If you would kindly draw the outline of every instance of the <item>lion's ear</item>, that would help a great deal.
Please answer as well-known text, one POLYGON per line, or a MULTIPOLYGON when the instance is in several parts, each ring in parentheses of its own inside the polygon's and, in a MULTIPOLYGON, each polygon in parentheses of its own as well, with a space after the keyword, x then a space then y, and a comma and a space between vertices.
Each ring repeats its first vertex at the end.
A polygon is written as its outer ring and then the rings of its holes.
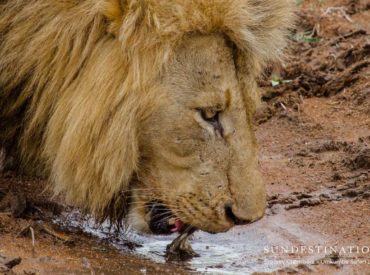
POLYGON ((103 1, 101 9, 103 14, 106 18, 108 23, 107 32, 113 35, 114 36, 118 36, 118 33, 123 21, 123 9, 126 4, 124 3, 127 1, 121 0, 106 0, 104 1, 103 1))
POLYGON ((248 52, 236 51, 234 56, 234 60, 237 71, 237 76, 240 87, 242 93, 245 106, 248 113, 253 114, 260 105, 260 89, 257 84, 256 79, 255 67, 259 66, 256 61, 248 56, 248 52), (254 62, 254 64, 250 63, 254 62))

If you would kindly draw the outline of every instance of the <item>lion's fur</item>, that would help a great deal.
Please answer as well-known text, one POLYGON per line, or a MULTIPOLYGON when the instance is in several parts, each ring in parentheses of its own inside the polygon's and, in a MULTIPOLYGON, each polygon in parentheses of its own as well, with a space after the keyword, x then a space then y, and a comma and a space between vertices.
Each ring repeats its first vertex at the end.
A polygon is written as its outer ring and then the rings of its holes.
POLYGON ((258 103, 258 94, 255 79, 262 71, 267 63, 278 58, 284 45, 287 29, 292 20, 290 0, 83 0, 59 0, 55 1, 39 0, 9 0, 0 2, 0 141, 4 146, 17 148, 21 152, 23 163, 42 164, 42 168, 50 175, 56 192, 64 194, 68 201, 100 217, 108 212, 115 220, 119 214, 112 210, 122 206, 122 194, 126 191, 133 176, 140 167, 140 154, 137 141, 140 134, 140 122, 148 116, 155 101, 162 100, 147 93, 153 82, 165 68, 175 49, 187 35, 194 33, 204 34, 219 33, 224 35, 235 44, 238 57, 235 61, 239 80, 242 86, 248 86, 246 97, 254 99, 246 102, 252 107, 258 103))

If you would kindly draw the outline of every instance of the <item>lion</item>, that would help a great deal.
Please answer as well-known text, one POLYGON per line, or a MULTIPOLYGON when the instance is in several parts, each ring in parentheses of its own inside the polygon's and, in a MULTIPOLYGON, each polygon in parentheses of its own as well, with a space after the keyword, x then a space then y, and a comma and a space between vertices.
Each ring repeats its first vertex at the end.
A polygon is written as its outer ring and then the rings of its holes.
POLYGON ((169 234, 182 231, 186 226, 213 233, 226 231, 236 225, 248 224, 258 220, 265 214, 266 192, 259 169, 256 140, 253 131, 252 118, 259 101, 258 78, 267 66, 279 58, 285 46, 289 27, 293 21, 291 0, 54 0, 5 0, 0 2, 0 145, 11 155, 15 155, 22 171, 28 171, 48 178, 56 195, 62 195, 67 203, 94 215, 99 220, 109 220, 117 224, 128 225, 139 231, 157 234, 169 234))

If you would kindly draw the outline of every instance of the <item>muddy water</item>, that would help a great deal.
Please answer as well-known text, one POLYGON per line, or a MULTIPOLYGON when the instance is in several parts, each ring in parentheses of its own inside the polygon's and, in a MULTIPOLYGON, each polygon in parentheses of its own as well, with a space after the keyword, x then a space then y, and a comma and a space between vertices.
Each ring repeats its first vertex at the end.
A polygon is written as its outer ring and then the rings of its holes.
MULTIPOLYGON (((322 245, 325 241, 323 236, 310 232, 304 231, 299 225, 289 222, 283 215, 265 216, 261 221, 251 225, 235 227, 227 233, 211 234, 196 231, 192 240, 192 248, 201 255, 184 264, 186 268, 192 271, 209 274, 249 274, 255 272, 270 272, 282 268, 295 265, 299 262, 311 262, 315 260, 309 255, 303 256, 295 253, 275 252, 271 251, 272 247, 278 247, 288 248, 293 247, 322 245)), ((108 224, 97 227, 92 218, 84 218, 77 212, 67 213, 55 222, 64 226, 80 228, 84 231, 102 239, 106 239, 119 250, 127 251, 127 241, 138 244, 133 253, 160 263, 165 263, 164 255, 166 247, 175 237, 174 235, 168 236, 160 236, 144 235, 128 230, 122 233, 115 233, 110 230, 108 224)), ((316 259, 324 255, 315 254, 316 259)))

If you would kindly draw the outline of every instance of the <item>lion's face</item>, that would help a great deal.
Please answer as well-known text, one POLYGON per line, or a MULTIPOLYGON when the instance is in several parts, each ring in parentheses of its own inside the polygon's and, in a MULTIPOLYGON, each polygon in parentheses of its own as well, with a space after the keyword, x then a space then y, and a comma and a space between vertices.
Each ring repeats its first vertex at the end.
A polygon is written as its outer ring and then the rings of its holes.
POLYGON ((246 108, 248 98, 244 98, 237 79, 232 50, 221 35, 188 37, 183 44, 179 46, 174 56, 150 92, 161 99, 154 103, 154 110, 142 124, 139 133, 141 160, 136 182, 131 185, 131 197, 128 220, 137 230, 162 234, 180 231, 183 224, 188 224, 207 232, 223 232, 238 224, 244 224, 252 222, 263 216, 266 202, 265 190, 258 170, 257 149, 251 123, 251 111, 246 108))

